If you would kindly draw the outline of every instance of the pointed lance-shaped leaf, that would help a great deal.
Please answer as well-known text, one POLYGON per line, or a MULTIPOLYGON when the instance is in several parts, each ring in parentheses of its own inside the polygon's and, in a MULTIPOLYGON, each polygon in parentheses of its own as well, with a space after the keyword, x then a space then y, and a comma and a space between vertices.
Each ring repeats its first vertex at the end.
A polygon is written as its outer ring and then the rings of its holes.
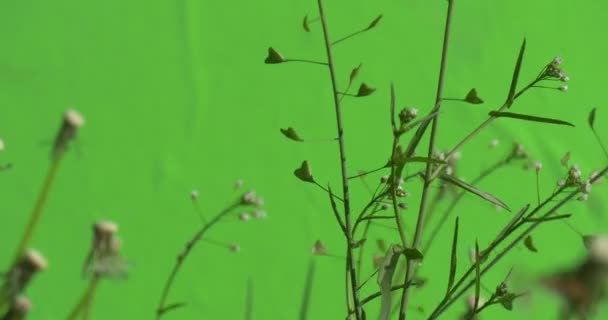
POLYGON ((561 125, 565 125, 574 127, 574 124, 566 121, 561 120, 542 117, 528 115, 509 112, 490 111, 489 115, 493 117, 502 117, 518 119, 528 121, 545 123, 561 125))
POLYGON ((401 248, 397 245, 392 244, 389 248, 379 268, 377 281, 380 288, 381 298, 381 306, 379 319, 384 320, 389 319, 392 303, 392 293, 391 295, 392 280, 400 256, 401 248))
POLYGON ((303 20, 303 25, 302 23, 303 28, 306 32, 310 32, 310 27, 309 22, 308 15, 305 15, 304 19, 303 20))
POLYGON ((596 115, 596 109, 598 109, 594 107, 589 114, 588 119, 588 123, 591 129, 594 130, 594 126, 596 115))
POLYGON ((376 91, 376 89, 368 86, 367 84, 363 83, 360 86, 356 96, 359 97, 363 97, 368 96, 372 94, 376 91))
POLYGON ((366 29, 366 30, 370 30, 377 26, 377 25, 383 17, 383 16, 384 15, 380 14, 372 21, 366 29))
POLYGON ((282 63, 287 61, 284 56, 283 56, 277 51, 273 48, 269 46, 268 53, 268 54, 265 60, 266 65, 267 64, 275 64, 282 63))
POLYGON ((454 283, 457 269, 457 245, 458 241, 459 221, 459 216, 456 219, 454 231, 451 251, 451 255, 449 275, 448 280, 447 293, 449 294, 451 290, 454 283))
POLYGON ((464 101, 472 104, 482 104, 484 101, 479 97, 477 92, 475 88, 472 88, 468 93, 465 98, 464 101))
POLYGON ((301 180, 305 182, 315 183, 315 181, 313 177, 309 163, 305 160, 298 169, 294 170, 294 175, 301 180))
POLYGON ((450 175, 442 174, 439 178, 450 183, 478 196, 483 199, 505 209, 510 212, 510 208, 503 202, 489 193, 482 191, 476 188, 457 178, 450 175))
POLYGON ((357 77, 359 73, 362 66, 362 63, 360 63, 357 67, 353 68, 353 69, 350 74, 349 79, 349 86, 352 85, 352 84, 357 77))
POLYGON ((298 320, 304 320, 308 319, 308 310, 310 306, 310 300, 312 292, 312 289, 315 272, 315 263, 314 259, 311 259, 308 268, 305 283, 304 289, 301 302, 299 316, 298 320))
POLYGON ((289 127, 285 129, 281 128, 280 130, 283 135, 290 139, 295 141, 300 142, 304 141, 297 133, 292 127, 289 127))
POLYGON ((538 250, 535 246, 533 242, 532 236, 530 235, 529 235, 525 238, 524 243, 525 247, 530 251, 535 253, 539 251, 538 250))
POLYGON ((526 39, 524 38, 520 49, 517 61, 515 66, 513 75, 508 95, 506 102, 508 108, 510 108, 513 103, 516 92, 517 83, 522 65, 524 55, 526 46, 526 39))

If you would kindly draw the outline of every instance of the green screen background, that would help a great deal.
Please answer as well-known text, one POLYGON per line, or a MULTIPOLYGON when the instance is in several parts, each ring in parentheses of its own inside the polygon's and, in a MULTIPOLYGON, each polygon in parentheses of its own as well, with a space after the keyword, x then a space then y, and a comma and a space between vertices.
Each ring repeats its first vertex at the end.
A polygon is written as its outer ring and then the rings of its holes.
MULTIPOLYGON (((47 170, 50 145, 66 108, 77 108, 88 119, 74 148, 65 159, 33 242, 49 260, 49 269, 38 277, 27 293, 35 304, 31 319, 63 319, 86 286, 79 272, 90 243, 92 222, 102 218, 118 221, 125 255, 133 266, 128 281, 105 281, 98 290, 93 319, 148 319, 153 316, 164 282, 178 252, 200 223, 189 198, 191 189, 199 189, 201 207, 209 216, 237 196, 232 187, 239 178, 265 198, 269 219, 244 223, 235 218, 211 231, 210 239, 241 244, 241 252, 236 255, 220 247, 201 242, 187 262, 171 295, 170 302, 187 301, 188 306, 169 315, 165 319, 243 319, 247 279, 254 281, 254 319, 296 319, 311 247, 316 239, 323 239, 331 253, 343 256, 344 244, 323 192, 294 178, 292 172, 305 158, 311 162, 316 179, 339 189, 337 144, 330 143, 295 143, 282 137, 278 129, 293 125, 306 139, 335 137, 335 121, 327 70, 320 66, 293 63, 269 66, 262 63, 269 45, 291 58, 325 59, 320 24, 313 24, 310 34, 301 29, 303 15, 316 16, 316 1, 187 1, 64 1, 13 0, 0 2, 0 134, 7 146, 0 159, 15 166, 0 176, 1 200, 0 261, 7 266, 47 170)), ((486 103, 478 106, 446 102, 440 123, 438 146, 447 150, 504 100, 522 37, 529 41, 520 81, 530 81, 556 54, 564 57, 564 68, 571 78, 570 91, 534 90, 518 100, 513 111, 570 120, 577 128, 498 120, 463 149, 460 174, 469 179, 509 151, 512 139, 523 142, 535 160, 542 161, 541 190, 546 196, 566 170, 558 162, 565 151, 572 151, 572 163, 579 163, 585 176, 606 163, 585 123, 589 109, 598 105, 597 127, 607 140, 606 82, 605 3, 591 0, 494 1, 456 0, 445 95, 458 98, 475 86, 486 103), (488 150, 488 144, 494 137, 502 141, 496 150, 488 150)), ((368 98, 345 100, 344 112, 350 172, 383 165, 391 147, 388 120, 389 82, 395 82, 398 108, 414 106, 427 113, 434 100, 446 1, 396 0, 356 1, 326 1, 331 36, 336 38, 365 26, 381 12, 385 16, 376 29, 335 47, 339 83, 345 87, 350 69, 363 62, 360 79, 379 90, 368 98)), ((547 224, 534 234, 538 254, 519 247, 483 281, 492 289, 513 265, 526 277, 572 264, 585 253, 579 236, 562 223, 547 224)), ((343 263, 337 259, 318 257, 309 319, 344 319, 343 263)), ((461 217, 460 261, 467 264, 468 251, 477 237, 483 246, 512 216, 468 195, 455 212, 461 217)), ((425 258, 422 275, 436 274, 426 287, 412 297, 412 320, 425 318, 414 308, 421 304, 428 313, 444 292, 448 269, 451 227, 447 227, 425 258)), ((516 209, 535 200, 535 174, 513 165, 479 185, 516 209)), ((596 186, 588 202, 570 204, 563 211, 575 214, 571 222, 585 235, 605 230, 606 185, 596 186)), ((486 319, 554 319, 560 301, 552 295, 536 294, 509 313, 497 307, 487 311, 486 319)), ((420 191, 417 183, 408 186, 410 208, 404 215, 411 235, 420 191)), ((362 206, 368 195, 360 182, 352 182, 356 209, 362 206)), ((396 232, 377 227, 370 240, 380 237, 396 241, 396 232)), ((377 290, 374 279, 366 286, 365 295, 377 290)), ((446 318, 453 318, 465 305, 458 304, 446 318)), ((373 184, 380 175, 372 175, 367 181, 373 184)), ((374 316, 377 302, 367 309, 374 316)))

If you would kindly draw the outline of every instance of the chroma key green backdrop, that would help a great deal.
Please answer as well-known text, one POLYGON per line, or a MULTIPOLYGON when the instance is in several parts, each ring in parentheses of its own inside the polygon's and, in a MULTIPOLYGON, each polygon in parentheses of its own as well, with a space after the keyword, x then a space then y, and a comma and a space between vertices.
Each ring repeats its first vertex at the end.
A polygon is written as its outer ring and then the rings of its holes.
MULTIPOLYGON (((13 169, 0 173, 0 263, 7 266, 47 170, 50 146, 64 110, 76 107, 88 121, 63 163, 33 242, 49 260, 49 269, 35 279, 27 294, 35 303, 30 319, 64 319, 86 286, 79 273, 91 240, 91 224, 100 218, 117 221, 132 274, 127 281, 104 281, 99 288, 91 319, 152 319, 165 280, 177 253, 201 223, 188 196, 192 189, 199 189, 201 209, 209 216, 237 196, 232 186, 239 178, 265 198, 268 220, 240 222, 235 217, 209 233, 210 240, 239 243, 242 251, 236 255, 221 247, 201 242, 187 262, 170 297, 171 302, 188 302, 186 307, 167 315, 166 319, 243 319, 247 279, 253 281, 254 319, 296 319, 313 242, 322 238, 331 254, 344 255, 344 245, 324 192, 297 180, 291 172, 305 159, 311 161, 316 179, 339 190, 337 145, 330 142, 293 143, 280 135, 279 128, 293 126, 305 137, 317 139, 335 137, 335 120, 326 68, 300 63, 267 66, 262 62, 270 45, 289 58, 324 60, 321 26, 313 22, 310 34, 302 30, 303 15, 317 16, 315 0, 209 1, 185 0, 157 1, 71 1, 5 0, 0 5, 0 136, 7 144, 0 163, 13 163, 13 169)), ((546 196, 565 173, 558 160, 569 150, 585 176, 607 163, 585 123, 590 108, 598 106, 597 128, 604 139, 608 139, 607 57, 605 3, 600 1, 526 0, 497 1, 455 0, 453 34, 447 70, 446 97, 461 97, 474 86, 486 103, 475 106, 452 102, 444 104, 437 145, 444 150, 452 146, 504 101, 518 50, 524 36, 529 41, 520 81, 532 80, 542 66, 559 54, 571 79, 568 92, 537 89, 526 94, 513 106, 513 111, 569 120, 576 128, 502 120, 496 121, 462 150, 460 176, 470 179, 510 151, 512 140, 524 143, 533 160, 542 161, 541 193, 546 196), (501 140, 496 150, 487 148, 492 138, 501 140)), ((389 82, 395 82, 398 108, 415 105, 423 114, 431 108, 435 92, 447 1, 441 0, 326 1, 330 33, 335 39, 365 26, 380 13, 385 16, 375 29, 335 47, 340 86, 345 87, 350 69, 363 62, 360 78, 378 91, 368 98, 344 100, 345 131, 351 172, 375 168, 386 160, 391 141, 388 120, 389 82)), ((544 226, 533 234, 538 254, 519 247, 483 280, 492 289, 513 265, 519 274, 513 282, 573 264, 585 254, 579 235, 558 221, 544 226)), ((343 261, 318 256, 309 319, 345 319, 343 261)), ((484 245, 512 216, 468 195, 455 212, 461 219, 460 260, 464 265, 476 238, 484 245)), ((448 269, 451 227, 447 227, 425 258, 421 276, 434 275, 426 287, 413 295, 411 319, 423 319, 444 293, 448 269)), ((479 187, 498 196, 515 209, 536 200, 535 173, 515 164, 484 181, 479 187)), ((574 213, 570 223, 584 235, 606 231, 606 185, 595 186, 588 202, 569 204, 562 213, 574 213)), ((560 300, 542 291, 517 304, 512 314, 496 306, 482 316, 486 319, 555 319, 560 300)), ((410 210, 403 213, 411 235, 420 193, 418 183, 408 184, 410 210)), ((368 195, 361 181, 353 181, 355 207, 360 209, 368 195)), ((398 240, 393 229, 375 228, 370 239, 398 240)), ((459 302, 445 318, 452 319, 465 308, 459 302)), ((373 278, 364 290, 364 295, 378 290, 373 278)), ((372 241, 364 271, 371 272, 372 241)), ((374 315, 379 306, 372 302, 367 313, 374 315)), ((369 176, 366 183, 375 184, 380 174, 369 176)))

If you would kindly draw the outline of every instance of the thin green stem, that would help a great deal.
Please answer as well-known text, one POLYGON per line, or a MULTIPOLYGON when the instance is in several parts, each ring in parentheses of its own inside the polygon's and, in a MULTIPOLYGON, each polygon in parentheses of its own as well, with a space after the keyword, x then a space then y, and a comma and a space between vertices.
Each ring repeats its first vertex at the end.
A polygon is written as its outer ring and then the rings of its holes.
POLYGON ((332 46, 337 45, 337 44, 349 39, 365 32, 369 30, 366 28, 352 33, 337 40, 331 43, 332 46))
MULTIPOLYGON (((443 94, 450 36, 454 4, 454 0, 449 0, 448 5, 444 35, 441 61, 435 102, 435 106, 432 112, 439 112, 441 107, 441 98, 443 94)), ((431 180, 430 176, 432 168, 431 163, 427 163, 425 173, 425 178, 414 236, 413 245, 414 248, 418 247, 423 235, 423 227, 425 223, 426 208, 428 195, 430 190, 431 180)), ((401 300, 399 315, 400 320, 406 320, 410 286, 405 285, 411 282, 415 273, 416 263, 415 261, 408 259, 407 263, 406 274, 404 281, 404 287, 401 300)), ((428 152, 428 157, 431 158, 435 147, 435 143, 438 125, 438 116, 431 119, 432 124, 428 152)))
POLYGON ((357 276, 355 269, 355 261, 353 253, 353 236, 352 231, 349 184, 347 168, 347 162, 343 123, 341 110, 340 99, 334 62, 332 47, 322 0, 318 0, 318 4, 319 14, 322 26, 330 77, 331 81, 338 135, 340 159, 343 193, 344 215, 344 222, 346 230, 347 252, 346 264, 350 274, 350 283, 356 318, 358 320, 363 320, 363 311, 359 299, 357 276))
POLYGON ((94 291, 96 290, 99 279, 96 275, 89 281, 87 288, 79 300, 70 313, 67 317, 67 320, 74 320, 82 313, 84 309, 90 301, 90 297, 92 296, 94 291))
POLYGON ((47 199, 50 192, 64 154, 60 153, 51 163, 42 187, 32 212, 31 212, 29 220, 24 233, 20 242, 13 262, 16 263, 27 249, 34 234, 35 229, 39 222, 47 199))
POLYGON ((592 131, 595 137, 603 152, 606 157, 607 159, 608 157, 608 150, 602 141, 600 137, 594 128, 592 128, 592 131))
POLYGON ((196 244, 199 243, 205 233, 212 227, 241 204, 240 198, 239 200, 230 205, 224 209, 214 217, 193 235, 191 239, 186 244, 182 252, 178 254, 175 264, 164 286, 156 312, 156 319, 159 320, 168 311, 172 309, 167 307, 166 302, 171 289, 178 273, 181 269, 185 260, 189 255, 196 244))
POLYGON ((322 65, 327 66, 328 64, 327 62, 323 62, 311 60, 303 59, 286 59, 285 62, 298 62, 314 64, 322 65))

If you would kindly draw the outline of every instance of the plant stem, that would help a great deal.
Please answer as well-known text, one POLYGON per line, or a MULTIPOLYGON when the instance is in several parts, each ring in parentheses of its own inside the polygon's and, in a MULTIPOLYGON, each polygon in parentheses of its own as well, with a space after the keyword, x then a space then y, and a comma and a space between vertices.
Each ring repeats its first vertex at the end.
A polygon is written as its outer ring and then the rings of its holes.
POLYGON ((27 250, 36 227, 39 222, 47 199, 51 189, 63 157, 63 153, 61 153, 53 160, 52 160, 45 179, 41 190, 39 194, 32 212, 31 212, 29 220, 22 238, 20 242, 14 259, 14 263, 17 263, 23 254, 27 250))
POLYGON ((68 316, 66 320, 75 320, 77 317, 83 310, 87 305, 91 303, 92 297, 99 281, 99 277, 95 276, 89 281, 88 286, 86 290, 82 295, 78 302, 74 307, 68 316))
POLYGON ((346 263, 350 274, 350 284, 352 291, 352 295, 356 318, 358 320, 363 320, 363 310, 359 301, 358 285, 357 280, 357 275, 355 271, 355 261, 353 253, 353 245, 351 220, 349 188, 349 181, 348 179, 346 154, 340 100, 340 94, 338 89, 337 80, 333 58, 332 48, 325 14, 322 0, 318 0, 318 7, 324 36, 326 52, 332 87, 336 117, 338 135, 340 158, 343 193, 344 215, 344 221, 346 229, 347 251, 347 259, 346 263))
MULTIPOLYGON (((511 250, 524 239, 543 222, 548 221, 561 207, 580 193, 580 189, 572 192, 561 200, 541 217, 537 219, 530 221, 533 215, 554 199, 560 193, 559 191, 554 193, 519 222, 510 232, 506 232, 502 239, 496 239, 488 249, 484 250, 484 255, 478 260, 483 261, 491 251, 497 247, 500 243, 521 226, 528 224, 531 225, 513 240, 479 273, 483 275, 493 267, 498 262, 511 250)), ((466 279, 474 269, 476 265, 472 265, 468 270, 453 287, 446 297, 451 297, 448 299, 443 299, 441 303, 434 309, 428 319, 430 320, 435 319, 474 285, 475 281, 471 281, 456 294, 457 289, 463 284, 466 279)), ((608 166, 602 170, 589 182, 593 183, 608 173, 608 166)))
POLYGON ((240 199, 239 200, 225 208, 194 234, 192 238, 187 242, 183 250, 177 257, 176 262, 166 282, 161 295, 161 298, 156 311, 156 319, 158 320, 168 311, 166 304, 167 299, 176 277, 182 266, 185 260, 189 255, 194 247, 208 230, 216 224, 229 213, 241 204, 240 199))
MULTIPOLYGON (((445 79, 445 73, 446 69, 452 17, 453 14, 454 0, 448 0, 448 5, 444 35, 441 62, 437 89, 435 101, 435 106, 432 112, 439 112, 441 105, 441 98, 443 94, 443 90, 445 79)), ((423 228, 425 217, 426 204, 431 182, 431 173, 432 167, 431 163, 427 163, 425 173, 425 179, 423 187, 422 195, 414 237, 413 244, 414 248, 418 247, 423 235, 423 228)), ((405 320, 406 318, 410 287, 406 285, 412 281, 415 272, 416 262, 412 260, 408 259, 399 314, 399 320, 405 320)), ((435 142, 438 123, 438 116, 431 119, 432 125, 428 153, 428 157, 431 158, 435 147, 435 142)))
POLYGON ((312 60, 302 59, 286 59, 285 62, 300 62, 314 64, 323 65, 327 66, 328 64, 325 62, 316 61, 312 60))

